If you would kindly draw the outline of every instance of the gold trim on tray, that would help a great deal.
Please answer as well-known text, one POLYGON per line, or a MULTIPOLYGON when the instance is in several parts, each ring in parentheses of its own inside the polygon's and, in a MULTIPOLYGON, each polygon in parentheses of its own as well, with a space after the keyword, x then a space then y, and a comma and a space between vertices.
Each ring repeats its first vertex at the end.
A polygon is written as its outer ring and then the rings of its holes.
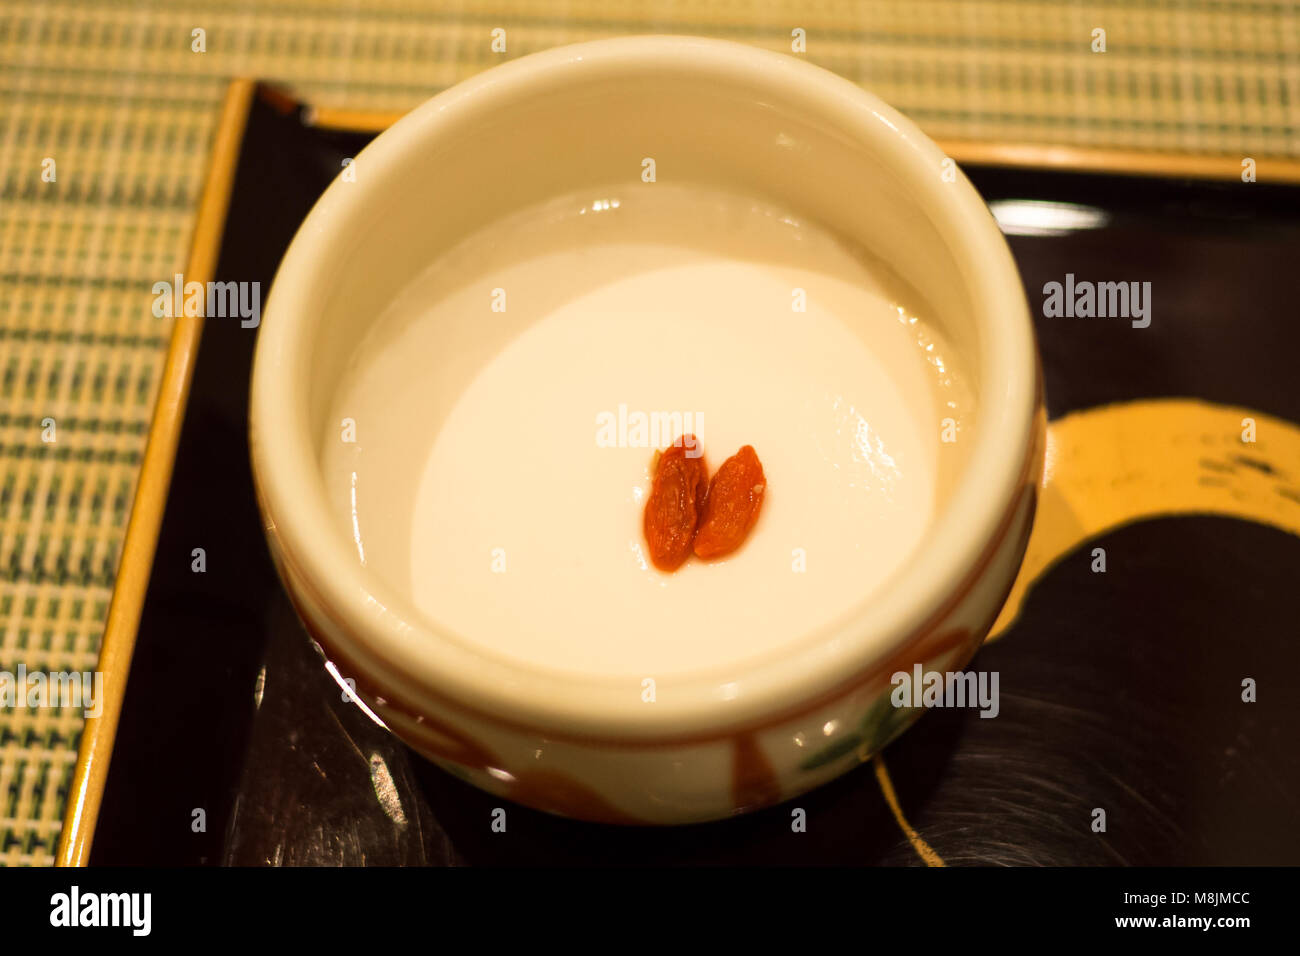
POLYGON ((1247 158, 1255 160, 1255 174, 1258 182, 1300 183, 1300 161, 1281 157, 1152 152, 1134 150, 957 140, 938 140, 940 147, 961 165, 995 165, 1088 173, 1236 181, 1242 181, 1243 163, 1247 158))
MULTIPOLYGON (((1233 181, 1241 181, 1244 160, 1255 159, 1255 174, 1258 182, 1300 184, 1300 160, 1284 157, 1181 153, 1041 144, 948 139, 935 139, 940 148, 960 165, 994 165, 1056 171, 1233 181)), ((382 132, 403 116, 404 112, 340 109, 305 105, 304 121, 319 128, 355 132, 382 132)))
MULTIPOLYGON (((152 567, 203 324, 203 317, 176 316, 131 512, 97 665, 104 681, 102 715, 85 721, 55 861, 56 866, 84 866, 88 860, 107 776, 139 624, 152 567)), ((234 80, 227 89, 215 135, 185 271, 186 280, 206 283, 214 276, 243 136, 256 85, 252 80, 234 80)))

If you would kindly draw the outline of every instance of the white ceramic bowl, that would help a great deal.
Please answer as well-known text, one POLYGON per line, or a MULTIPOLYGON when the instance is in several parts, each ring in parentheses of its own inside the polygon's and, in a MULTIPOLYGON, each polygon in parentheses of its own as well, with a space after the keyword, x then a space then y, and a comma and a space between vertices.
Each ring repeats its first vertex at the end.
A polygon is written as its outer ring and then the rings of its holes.
POLYGON ((711 819, 789 798, 852 768, 903 729, 916 714, 888 707, 889 675, 901 669, 954 670, 967 662, 991 626, 1020 564, 1031 523, 1043 450, 1042 400, 1031 321, 1010 251, 978 194, 913 123, 852 83, 797 59, 727 42, 683 37, 633 37, 558 48, 501 65, 434 97, 378 137, 354 161, 355 181, 332 184, 303 223, 277 274, 257 343, 251 402, 252 461, 271 551, 299 614, 333 665, 393 731, 451 772, 499 795, 567 816, 618 822, 675 823, 711 819), (485 653, 430 625, 414 608, 404 583, 379 579, 361 564, 328 505, 320 466, 323 441, 338 439, 337 423, 325 420, 347 359, 368 327, 409 280, 463 236, 497 218, 555 195, 639 175, 644 155, 678 180, 720 185, 781 203, 864 245, 924 295, 977 389, 976 424, 964 471, 913 558, 893 582, 831 628, 793 642, 785 653, 661 687, 652 707, 625 680, 561 679, 485 653))

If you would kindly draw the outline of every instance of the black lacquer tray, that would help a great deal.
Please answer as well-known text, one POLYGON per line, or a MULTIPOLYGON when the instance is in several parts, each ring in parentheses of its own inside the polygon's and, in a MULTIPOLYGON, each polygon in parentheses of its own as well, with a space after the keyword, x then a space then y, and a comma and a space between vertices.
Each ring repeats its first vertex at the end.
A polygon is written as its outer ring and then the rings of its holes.
MULTIPOLYGON (((1300 666, 1295 594, 1300 580, 1300 539, 1274 525, 1208 514, 1156 517, 1109 530, 1066 555, 1037 580, 1013 625, 980 652, 973 667, 1000 673, 1001 714, 983 721, 975 710, 935 710, 885 751, 883 765, 869 764, 796 802, 808 812, 807 833, 792 833, 788 806, 714 824, 666 830, 585 825, 517 807, 506 835, 491 831, 490 810, 501 803, 423 761, 345 700, 294 616, 269 561, 251 485, 246 431, 249 373, 255 335, 233 321, 206 324, 91 859, 91 864, 619 864, 724 863, 1172 865, 1300 863, 1300 697, 1293 683, 1300 666), (1257 679, 1258 701, 1242 703, 1240 680, 1257 679), (1107 549, 1107 573, 1090 570, 1092 548, 1107 549), (191 572, 192 548, 206 549, 207 573, 191 572), (1108 811, 1104 834, 1091 827, 1095 807, 1108 811), (205 810, 206 829, 196 833, 189 824, 196 808, 205 810)), ((1300 188, 973 167, 965 170, 986 199, 1080 204, 1105 215, 1098 228, 1009 237, 1031 304, 1038 312, 1045 284, 1065 277, 1152 281, 1152 323, 1143 330, 1118 320, 1036 318, 1051 418, 1112 403, 1176 396, 1241 407, 1300 423, 1300 340, 1294 284, 1300 249, 1300 188)), ((216 279, 270 283, 279 259, 316 196, 372 135, 317 128, 300 109, 257 100, 246 131, 216 279)), ((1277 494, 1299 496, 1300 463, 1255 458, 1246 452, 1214 468, 1266 470, 1277 494)))

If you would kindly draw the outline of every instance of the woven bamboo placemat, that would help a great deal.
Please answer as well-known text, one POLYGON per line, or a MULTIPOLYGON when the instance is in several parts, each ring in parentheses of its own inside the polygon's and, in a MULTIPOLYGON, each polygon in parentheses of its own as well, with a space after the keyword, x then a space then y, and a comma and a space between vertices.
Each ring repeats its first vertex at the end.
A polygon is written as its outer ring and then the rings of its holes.
MULTIPOLYGON (((789 53, 794 30, 805 32, 806 58, 861 83, 904 111, 936 138, 997 143, 1066 145, 1235 157, 1300 158, 1300 13, 1292 3, 1134 0, 1118 3, 805 0, 474 2, 215 0, 203 3, 72 0, 11 0, 0 9, 0 586, 0 672, 93 670, 172 322, 153 317, 151 287, 183 269, 223 90, 234 75, 270 78, 312 103, 343 109, 399 111, 496 62, 559 44, 616 35, 657 32, 714 35, 789 53), (494 30, 505 30, 505 52, 493 52, 494 30), (1105 30, 1106 52, 1094 52, 1096 30, 1105 30)), ((82 724, 80 709, 0 708, 0 864, 47 864, 53 861, 82 724)))

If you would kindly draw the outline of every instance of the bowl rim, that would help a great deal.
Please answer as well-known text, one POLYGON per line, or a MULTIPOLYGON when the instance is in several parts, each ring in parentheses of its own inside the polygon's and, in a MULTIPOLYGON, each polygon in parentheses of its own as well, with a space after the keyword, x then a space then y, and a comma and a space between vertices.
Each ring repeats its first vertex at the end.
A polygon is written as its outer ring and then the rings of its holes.
POLYGON ((495 66, 436 95, 378 135, 354 160, 366 175, 331 183, 302 223, 277 270, 256 342, 250 397, 250 450, 257 494, 272 551, 331 626, 313 634, 375 694, 422 715, 438 704, 493 722, 583 740, 662 741, 719 733, 787 712, 798 702, 821 699, 843 685, 845 676, 876 667, 923 636, 974 582, 1018 510, 1034 451, 1034 420, 1040 386, 1032 321, 1011 252, 982 199, 959 169, 954 182, 942 182, 939 172, 946 155, 909 120, 860 86, 795 57, 718 39, 654 35, 605 39, 550 49, 495 66), (314 300, 329 284, 319 252, 347 235, 346 225, 386 192, 386 171, 468 111, 483 112, 534 92, 540 80, 590 82, 617 72, 662 75, 666 69, 705 80, 721 76, 805 107, 872 148, 908 188, 945 239, 979 309, 979 387, 975 444, 948 500, 885 593, 866 597, 832 625, 784 646, 775 654, 709 674, 691 674, 658 684, 655 706, 645 706, 640 682, 614 677, 564 675, 489 652, 435 626, 355 560, 327 507, 306 405, 314 300))

